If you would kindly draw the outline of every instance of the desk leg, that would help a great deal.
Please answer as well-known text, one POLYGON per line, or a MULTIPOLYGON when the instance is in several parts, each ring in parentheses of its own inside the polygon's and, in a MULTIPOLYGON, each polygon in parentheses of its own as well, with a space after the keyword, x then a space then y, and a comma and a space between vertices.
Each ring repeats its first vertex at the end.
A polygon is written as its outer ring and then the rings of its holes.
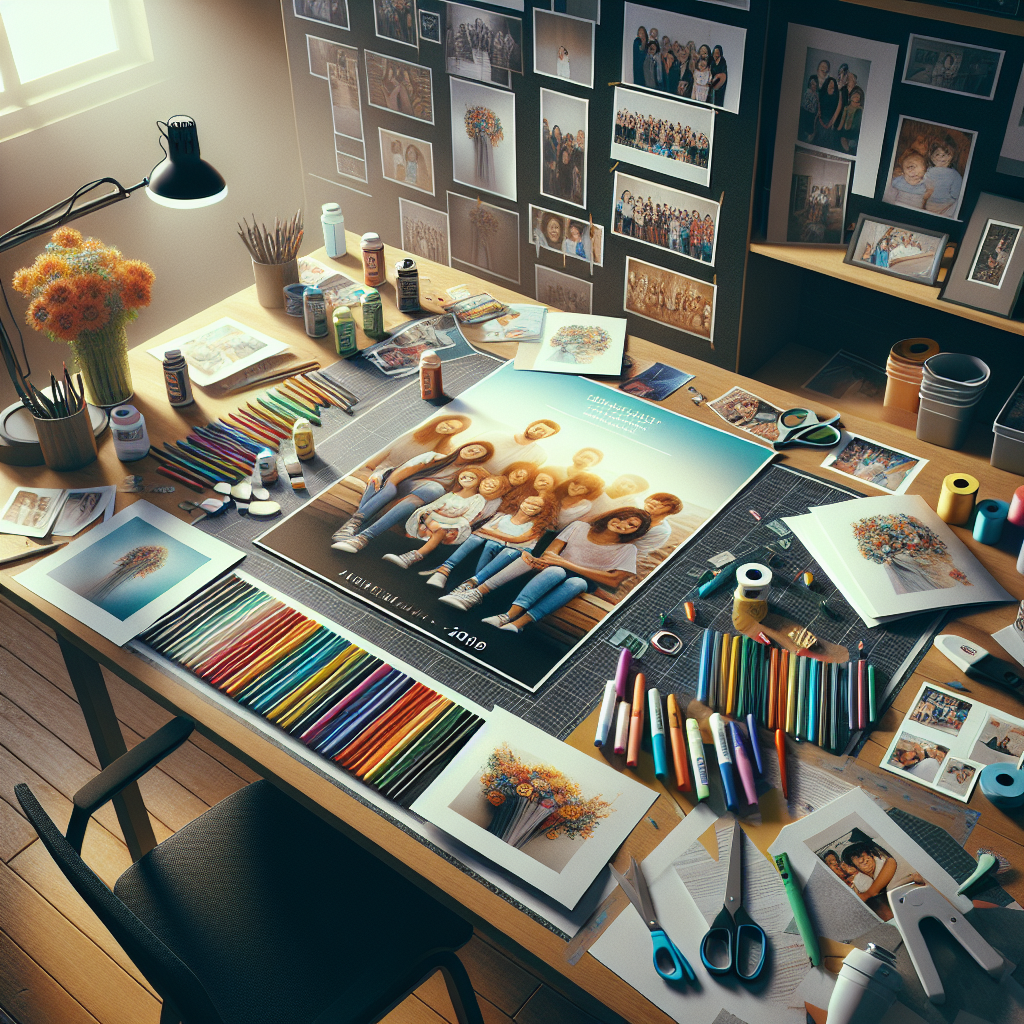
MULTIPOLYGON (((127 750, 100 667, 94 660, 58 634, 58 642, 97 754, 100 765, 104 768, 127 750)), ((112 802, 130 853, 134 862, 157 845, 137 782, 131 782, 112 802)))

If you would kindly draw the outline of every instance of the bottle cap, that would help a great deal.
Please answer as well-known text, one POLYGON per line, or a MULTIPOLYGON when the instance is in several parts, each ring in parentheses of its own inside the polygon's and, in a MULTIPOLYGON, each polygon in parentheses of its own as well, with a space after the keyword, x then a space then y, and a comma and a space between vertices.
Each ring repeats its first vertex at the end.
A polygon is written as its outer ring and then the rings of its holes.
POLYGON ((182 360, 182 354, 180 349, 167 349, 164 354, 164 362, 176 362, 182 360))
POLYGON ((382 247, 383 244, 378 234, 374 232, 367 232, 361 236, 361 245, 365 248, 375 248, 382 247))
POLYGON ((299 418, 295 420, 293 427, 293 434, 302 431, 307 431, 311 430, 311 425, 308 419, 304 418, 299 418))
POLYGON ((421 352, 420 361, 421 366, 425 365, 430 366, 440 365, 441 361, 440 358, 435 350, 426 349, 421 352))
POLYGON ((133 405, 124 405, 113 410, 111 416, 118 426, 128 426, 138 422, 142 418, 139 412, 133 405))
POLYGON ((407 257, 397 262, 395 266, 396 272, 400 274, 410 272, 416 270, 416 262, 411 258, 407 257))
POLYGON ((346 305, 335 306, 333 312, 332 319, 336 322, 340 320, 353 319, 353 316, 350 307, 346 305))
POLYGON ((322 204, 322 212, 328 214, 333 214, 341 212, 339 203, 334 202, 330 202, 322 204))

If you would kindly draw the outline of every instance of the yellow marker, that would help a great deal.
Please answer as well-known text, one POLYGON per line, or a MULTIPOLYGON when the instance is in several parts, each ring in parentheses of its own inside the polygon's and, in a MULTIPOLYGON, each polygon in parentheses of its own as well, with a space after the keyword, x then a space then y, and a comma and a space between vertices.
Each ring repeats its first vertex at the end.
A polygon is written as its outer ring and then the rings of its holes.
POLYGON ((791 653, 789 661, 785 722, 785 731, 791 735, 795 735, 796 693, 798 659, 796 653, 791 653))
POLYGON ((731 642, 727 697, 726 706, 726 714, 733 715, 735 707, 736 685, 739 663, 740 635, 734 635, 731 642))

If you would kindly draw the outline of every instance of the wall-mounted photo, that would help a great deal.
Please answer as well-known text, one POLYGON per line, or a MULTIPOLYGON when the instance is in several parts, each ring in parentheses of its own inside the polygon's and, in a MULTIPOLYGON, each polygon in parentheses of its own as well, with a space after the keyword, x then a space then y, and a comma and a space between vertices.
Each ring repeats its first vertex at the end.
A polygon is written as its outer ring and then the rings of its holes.
POLYGON ((586 208, 587 184, 587 167, 588 113, 589 105, 587 100, 542 88, 540 92, 541 148, 540 189, 542 195, 586 208))
POLYGON ((530 242, 540 249, 550 250, 598 265, 603 265, 604 245, 604 227, 584 220, 530 204, 529 210, 530 218, 530 242))
POLYGON ((593 287, 592 283, 538 264, 535 268, 535 291, 538 301, 544 304, 566 312, 592 314, 592 301, 593 287))
POLYGON ((450 81, 453 180, 474 189, 484 190, 513 201, 517 200, 515 105, 515 96, 511 92, 451 76, 450 81))
POLYGON ((994 96, 1004 54, 1002 50, 973 46, 952 41, 911 34, 907 46, 907 54, 902 77, 902 83, 989 100, 994 96))
POLYGON ((429 68, 367 50, 364 53, 369 105, 431 124, 434 120, 432 96, 432 76, 429 68))
POLYGON ((446 70, 449 74, 509 88, 511 84, 510 73, 522 74, 522 19, 458 3, 446 3, 444 45, 446 70))
POLYGON ((441 14, 432 11, 418 10, 420 41, 441 44, 441 14))
POLYGON ((616 171, 614 176, 612 222, 612 233, 691 259, 714 265, 720 207, 716 202, 616 171))
POLYGON ((469 265, 486 274, 519 284, 519 214, 488 203, 448 191, 447 196, 451 238, 451 261, 469 265))
POLYGON ((400 197, 399 202, 401 225, 402 248, 412 255, 450 266, 449 216, 444 212, 433 209, 400 197))
POLYGON ((789 221, 786 241, 804 244, 839 245, 843 240, 846 205, 851 165, 849 161, 797 146, 794 154, 790 198, 789 221))
POLYGON ((949 234, 871 217, 861 212, 843 262, 934 286, 949 234))
POLYGON ((679 103, 632 90, 615 87, 610 158, 705 186, 709 184, 714 132, 714 111, 705 108, 679 103))
POLYGON ((977 134, 973 131, 900 115, 887 182, 882 198, 885 202, 951 219, 957 219, 963 198, 977 134))
POLYGON ((413 47, 418 47, 417 32, 416 0, 373 0, 375 30, 377 37, 413 47))
POLYGON ((348 0, 293 0, 293 9, 295 17, 326 24, 345 30, 350 28, 348 5, 348 0))
POLYGON ((434 176, 432 146, 429 142, 379 127, 378 131, 380 144, 383 176, 389 180, 434 195, 434 176))
POLYGON ((593 21, 535 8, 533 14, 534 74, 561 79, 591 89, 594 82, 594 47, 595 25, 593 21))
MULTIPOLYGON (((871 92, 870 86, 871 60, 828 49, 808 47, 805 53, 799 114, 798 140, 802 143, 830 150, 853 157, 857 154, 862 123, 871 92)), ((886 111, 881 111, 883 122, 886 111)), ((872 108, 872 114, 880 113, 872 108)))
POLYGON ((360 88, 358 76, 358 50, 354 47, 339 47, 335 56, 338 61, 327 64, 327 76, 329 84, 333 123, 335 133, 362 140, 364 136, 360 100, 360 88))
POLYGON ((350 177, 363 182, 367 182, 365 151, 365 144, 361 141, 338 134, 334 134, 337 173, 342 176, 350 177))
POLYGON ((630 257, 626 259, 624 290, 624 310, 707 341, 713 341, 717 289, 715 285, 630 257))
POLYGON ((624 6, 624 19, 621 81, 627 84, 737 113, 739 109, 746 29, 627 2, 624 6))
POLYGON ((1004 223, 989 219, 983 229, 981 242, 967 279, 997 289, 1002 287, 1006 278, 1006 269, 1019 241, 1022 225, 1004 223))
POLYGON ((587 19, 599 25, 601 20, 601 0, 550 0, 550 9, 555 12, 587 19))
POLYGON ((306 37, 309 72, 311 76, 328 79, 328 64, 344 64, 344 54, 352 55, 353 53, 357 56, 358 52, 355 47, 348 46, 320 37, 307 34, 306 37))

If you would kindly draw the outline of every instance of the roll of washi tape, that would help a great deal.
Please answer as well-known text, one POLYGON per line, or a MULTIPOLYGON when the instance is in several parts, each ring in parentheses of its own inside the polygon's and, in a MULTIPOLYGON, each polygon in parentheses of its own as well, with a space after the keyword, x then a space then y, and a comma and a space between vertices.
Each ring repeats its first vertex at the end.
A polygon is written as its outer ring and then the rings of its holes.
POLYGON ((945 523, 952 525, 965 525, 973 512, 979 487, 979 481, 967 473, 954 473, 945 477, 942 483, 936 512, 945 523))
POLYGON ((771 569, 761 563, 747 563, 736 569, 737 591, 742 598, 753 600, 762 600, 766 598, 770 588, 773 575, 771 569))
POLYGON ((910 338, 901 340, 894 345, 891 351, 897 361, 902 360, 915 364, 923 364, 925 360, 938 353, 940 348, 937 342, 932 339, 922 338, 910 338))
POLYGON ((993 545, 999 542, 1009 509, 1008 503, 997 499, 985 499, 978 503, 973 530, 973 535, 975 539, 984 544, 993 545))
POLYGON ((296 317, 301 317, 304 315, 303 304, 303 294, 307 285, 299 283, 287 284, 283 289, 283 293, 285 308, 285 312, 289 315, 296 317))
POLYGON ((996 807, 1003 810, 1011 810, 1024 806, 1024 769, 1020 769, 1004 764, 991 764, 983 768, 979 777, 979 785, 984 796, 996 807))
POLYGON ((1014 525, 1024 527, 1024 484, 1016 489, 1012 497, 1007 518, 1010 523, 1014 525))

